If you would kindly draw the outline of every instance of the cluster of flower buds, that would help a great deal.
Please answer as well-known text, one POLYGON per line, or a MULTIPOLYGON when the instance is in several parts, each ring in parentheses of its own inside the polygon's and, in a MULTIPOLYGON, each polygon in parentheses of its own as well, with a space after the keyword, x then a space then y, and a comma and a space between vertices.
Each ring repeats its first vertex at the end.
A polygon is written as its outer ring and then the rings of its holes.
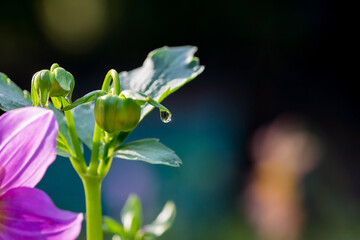
MULTIPOLYGON (((71 101, 71 97, 75 84, 74 78, 71 73, 66 71, 65 69, 61 67, 56 63, 51 66, 50 70, 45 69, 37 72, 33 75, 31 87, 31 95, 34 106, 38 106, 39 102, 42 107, 47 106, 49 98, 64 97, 70 102, 71 101)), ((56 99, 53 103, 56 102, 57 103, 56 99)))

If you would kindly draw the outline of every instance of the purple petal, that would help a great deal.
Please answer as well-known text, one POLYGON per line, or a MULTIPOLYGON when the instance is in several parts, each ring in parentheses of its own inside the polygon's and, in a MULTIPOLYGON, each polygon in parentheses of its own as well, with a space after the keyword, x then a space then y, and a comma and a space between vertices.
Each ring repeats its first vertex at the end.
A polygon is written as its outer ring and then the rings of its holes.
POLYGON ((23 239, 24 240, 69 240, 76 239, 80 232, 83 215, 81 214, 61 210, 56 207, 51 200, 45 193, 38 189, 25 187, 21 187, 17 188, 13 188, 0 197, 0 239, 13 240, 23 239))
POLYGON ((40 181, 49 165, 56 159, 56 138, 58 130, 58 126, 54 115, 51 110, 34 107, 26 107, 7 112, 0 117, 0 194, 12 188, 21 186, 34 187, 40 181))

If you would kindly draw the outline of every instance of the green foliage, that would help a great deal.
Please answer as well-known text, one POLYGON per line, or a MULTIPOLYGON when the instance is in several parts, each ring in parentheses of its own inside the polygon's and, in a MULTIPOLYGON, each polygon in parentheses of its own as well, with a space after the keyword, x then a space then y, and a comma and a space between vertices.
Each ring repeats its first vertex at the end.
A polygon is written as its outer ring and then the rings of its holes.
POLYGON ((144 226, 142 230, 142 233, 143 237, 158 237, 160 236, 171 227, 175 219, 176 213, 176 207, 173 201, 168 201, 165 205, 160 213, 154 221, 150 224, 144 226))
POLYGON ((52 105, 50 104, 47 106, 54 112, 59 128, 59 132, 57 138, 57 154, 60 156, 68 158, 72 157, 76 154, 72 153, 74 152, 74 148, 72 144, 66 120, 63 114, 52 105))
MULTIPOLYGON (((136 100, 140 104, 144 104, 142 107, 140 120, 155 107, 160 108, 160 116, 163 121, 167 122, 171 120, 171 114, 169 110, 159 103, 169 95, 184 85, 189 82, 203 71, 204 67, 199 64, 199 59, 193 56, 197 49, 191 46, 169 48, 165 47, 154 50, 150 53, 144 62, 143 66, 132 71, 120 73, 121 89, 123 89, 119 95, 136 100)), ((170 166, 179 166, 182 162, 175 153, 160 143, 156 140, 150 140, 139 141, 135 144, 126 145, 129 149, 118 147, 118 143, 122 143, 128 135, 116 144, 117 148, 112 156, 113 157, 129 160, 138 160, 156 164, 164 164, 170 166), (152 154, 151 152, 157 152, 157 154, 152 154), (148 148, 144 144, 149 144, 148 148)), ((66 110, 75 107, 72 111, 74 116, 75 125, 80 139, 89 149, 92 149, 92 144, 95 120, 94 119, 94 101, 89 102, 88 94, 63 109, 66 110)), ((103 138, 101 144, 101 150, 106 141, 103 138)), ((108 72, 113 76, 116 71, 112 70, 108 72)), ((109 89, 109 81, 106 81, 106 89, 109 89)), ((91 94, 97 92, 96 90, 89 95, 96 96, 91 94)), ((122 132, 118 134, 125 136, 122 132)), ((113 87, 110 91, 114 91, 113 87)))
MULTIPOLYGON (((120 92, 120 96, 133 99, 142 106, 140 120, 155 107, 159 108, 161 119, 165 122, 171 121, 171 112, 159 102, 201 73, 205 67, 199 65, 199 61, 194 55, 197 49, 191 46, 181 47, 163 47, 150 52, 142 67, 128 72, 120 72, 121 89, 127 89, 120 92)), ((0 108, 5 111, 13 109, 32 105, 31 99, 36 106, 40 101, 44 106, 50 96, 55 107, 49 104, 49 108, 53 110, 59 125, 59 134, 57 142, 57 154, 64 157, 74 157, 74 150, 65 118, 58 110, 62 105, 61 95, 71 94, 75 83, 71 74, 54 63, 49 70, 43 70, 34 74, 32 86, 32 100, 27 92, 22 90, 5 75, 0 72, 0 108), (45 84, 42 89, 40 82, 45 84)), ((182 162, 175 153, 154 139, 146 139, 119 146, 128 135, 120 132, 119 137, 120 141, 112 143, 116 146, 111 156, 128 160, 137 160, 155 164, 163 164, 171 166, 179 166, 182 162)), ((101 90, 96 90, 87 94, 69 105, 63 107, 63 112, 72 109, 78 137, 88 148, 92 149, 95 120, 94 119, 94 99, 107 93, 101 90)), ((100 144, 100 153, 107 141, 103 140, 100 144)), ((112 77, 116 76, 116 71, 110 71, 112 77)), ((107 89, 110 82, 106 81, 107 89)))
POLYGON ((4 74, 0 72, 0 108, 4 111, 9 111, 13 109, 29 106, 33 105, 32 104, 29 93, 27 91, 23 91, 13 82, 4 74))
POLYGON ((126 236, 126 233, 123 227, 117 222, 113 219, 107 216, 103 218, 103 229, 105 233, 118 235, 119 236, 126 236))
POLYGON ((62 111, 66 111, 74 108, 82 104, 84 104, 90 102, 96 98, 100 96, 102 96, 108 94, 104 91, 100 90, 96 90, 91 92, 76 100, 76 101, 69 105, 61 109, 62 111))
POLYGON ((103 228, 104 232, 110 234, 118 236, 122 240, 137 240, 154 239, 164 234, 172 225, 175 219, 176 213, 176 208, 174 202, 170 201, 167 202, 160 213, 153 222, 142 227, 141 226, 142 218, 141 207, 141 203, 138 197, 134 194, 129 196, 121 212, 121 219, 122 225, 115 220, 109 217, 103 217, 103 228))
MULTIPOLYGON (((120 72, 121 89, 128 89, 143 93, 152 98, 159 103, 172 93, 173 93, 181 87, 192 80, 204 70, 204 66, 199 65, 199 59, 193 56, 198 48, 191 46, 183 46, 179 47, 165 47, 153 50, 148 55, 142 66, 129 72, 120 72)), ((141 119, 145 117, 153 108, 153 106, 147 103, 142 110, 141 119)))
POLYGON ((80 105, 70 111, 72 111, 77 133, 79 138, 90 150, 92 149, 92 145, 94 130, 95 121, 94 114, 94 104, 95 103, 91 102, 89 103, 80 105))
MULTIPOLYGON (((180 158, 170 149, 160 143, 158 139, 145 139, 123 144, 130 133, 144 117, 155 107, 159 108, 161 121, 168 123, 171 119, 171 112, 159 102, 193 79, 203 71, 204 67, 199 65, 199 61, 194 55, 197 49, 191 46, 181 47, 164 47, 151 51, 141 67, 131 71, 118 73, 113 69, 108 72, 102 86, 102 90, 96 90, 71 103, 71 97, 75 84, 72 74, 68 72, 57 64, 53 64, 49 70, 42 70, 35 73, 32 80, 31 89, 31 95, 27 92, 22 90, 5 75, 0 72, 0 108, 5 111, 32 105, 46 107, 53 111, 59 126, 59 133, 57 139, 57 154, 64 157, 70 158, 71 164, 82 179, 86 190, 87 214, 87 232, 88 238, 98 240, 102 238, 101 218, 100 186, 103 178, 109 170, 113 158, 121 158, 127 160, 143 161, 153 164, 162 164, 177 167, 182 164, 180 158), (118 115, 105 111, 100 113, 100 118, 114 131, 104 131, 105 127, 100 124, 95 124, 94 109, 95 102, 107 96, 119 98, 124 102, 131 102, 132 105, 121 104, 117 101, 115 111, 128 107, 132 109, 136 106, 136 112, 126 111, 118 115), (91 150, 91 156, 89 164, 84 160, 82 142, 91 150), (130 119, 131 127, 118 128, 111 126, 130 119), (50 97, 52 104, 48 103, 50 97), (113 87, 109 84, 113 81, 113 87), (136 117, 130 118, 132 114, 136 117), (64 113, 60 112, 60 108, 64 113)), ((138 240, 153 239, 163 234, 173 223, 176 212, 174 203, 168 202, 157 218, 150 224, 141 227, 142 223, 141 203, 136 195, 130 196, 123 209, 121 215, 122 225, 109 218, 104 218, 104 230, 121 238, 138 240)))
POLYGON ((142 218, 141 203, 139 198, 135 195, 130 195, 127 200, 121 212, 121 219, 123 227, 129 238, 134 238, 137 232, 140 228, 142 223, 142 218))
POLYGON ((125 144, 118 147, 115 151, 112 156, 118 158, 129 160, 134 160, 147 162, 153 164, 161 164, 175 167, 179 167, 182 163, 181 159, 175 154, 175 152, 160 143, 158 139, 142 139, 125 144))

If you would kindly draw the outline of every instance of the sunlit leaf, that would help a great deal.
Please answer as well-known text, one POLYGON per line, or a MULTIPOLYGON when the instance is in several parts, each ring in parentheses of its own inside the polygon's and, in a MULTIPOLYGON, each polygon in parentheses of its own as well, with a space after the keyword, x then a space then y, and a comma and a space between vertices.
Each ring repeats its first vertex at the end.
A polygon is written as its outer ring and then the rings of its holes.
POLYGON ((139 140, 122 145, 116 149, 112 156, 112 157, 117 158, 128 160, 134 160, 147 162, 153 164, 162 164, 175 167, 179 167, 182 163, 180 158, 175 154, 175 152, 160 143, 158 139, 142 139, 144 140, 139 140))
POLYGON ((72 77, 64 68, 58 67, 54 69, 55 77, 55 78, 57 82, 61 87, 63 89, 66 91, 70 91, 71 89, 71 82, 73 81, 72 77))
POLYGON ((92 144, 94 128, 95 124, 94 111, 94 104, 95 103, 91 102, 89 103, 80 105, 75 108, 71 110, 73 115, 74 120, 76 129, 78 136, 83 143, 90 149, 92 149, 92 144))
POLYGON ((127 236, 125 234, 124 228, 117 222, 113 219, 107 216, 103 218, 103 231, 106 233, 110 234, 114 234, 118 235, 122 237, 123 237, 127 236))
POLYGON ((7 111, 18 108, 29 106, 33 105, 32 104, 31 98, 29 98, 30 95, 24 91, 23 91, 13 82, 4 74, 0 72, 0 107, 3 111, 7 111))
MULTIPOLYGON (((142 67, 133 70, 129 72, 120 72, 121 88, 124 89, 129 89, 143 93, 149 96, 159 103, 168 96, 200 74, 205 68, 199 64, 199 59, 193 56, 198 48, 191 46, 182 46, 180 47, 165 47, 154 50, 148 54, 148 56, 144 62, 142 67)), ((153 105, 147 104, 142 108, 141 119, 153 109, 153 105)))
POLYGON ((71 155, 72 156, 71 152, 64 147, 62 146, 66 146, 64 142, 65 140, 68 144, 68 145, 72 151, 74 150, 69 133, 66 121, 65 116, 51 104, 49 102, 48 107, 48 108, 52 110, 54 112, 56 119, 58 123, 59 129, 59 133, 57 139, 57 151, 58 155, 65 157, 70 157, 67 155, 71 155), (60 142, 63 144, 60 146, 58 146, 59 141, 60 142), (62 152, 66 152, 68 154, 66 154, 62 152))
POLYGON ((176 216, 176 208, 174 202, 170 201, 168 201, 160 213, 155 220, 155 221, 148 225, 146 225, 141 229, 141 233, 143 233, 145 237, 146 235, 157 237, 161 236, 164 232, 170 228, 174 221, 176 216))
POLYGON ((60 110, 65 111, 66 111, 74 108, 82 104, 84 104, 90 102, 94 99, 99 96, 104 96, 102 95, 108 94, 104 91, 100 90, 96 90, 89 93, 78 99, 71 104, 67 106, 60 110))
POLYGON ((56 151, 57 155, 67 158, 69 158, 74 157, 74 156, 63 149, 59 147, 58 146, 57 144, 57 149, 56 151))
POLYGON ((140 229, 142 221, 141 203, 139 199, 136 195, 132 194, 128 198, 121 212, 121 220, 123 224, 123 227, 126 233, 132 237, 135 236, 136 232, 140 229))

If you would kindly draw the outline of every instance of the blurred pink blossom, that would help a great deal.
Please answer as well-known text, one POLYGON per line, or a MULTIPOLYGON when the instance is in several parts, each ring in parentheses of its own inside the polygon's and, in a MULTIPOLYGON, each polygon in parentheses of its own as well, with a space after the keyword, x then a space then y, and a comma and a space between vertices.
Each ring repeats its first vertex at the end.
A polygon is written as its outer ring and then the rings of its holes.
POLYGON ((82 214, 65 211, 56 208, 50 198, 42 191, 34 188, 44 175, 48 167, 56 159, 56 139, 58 130, 58 126, 52 111, 46 109, 31 107, 27 107, 10 111, 4 114, 0 118, 0 239, 13 240, 23 239, 26 240, 47 240, 74 239, 79 235, 83 218, 82 214))

